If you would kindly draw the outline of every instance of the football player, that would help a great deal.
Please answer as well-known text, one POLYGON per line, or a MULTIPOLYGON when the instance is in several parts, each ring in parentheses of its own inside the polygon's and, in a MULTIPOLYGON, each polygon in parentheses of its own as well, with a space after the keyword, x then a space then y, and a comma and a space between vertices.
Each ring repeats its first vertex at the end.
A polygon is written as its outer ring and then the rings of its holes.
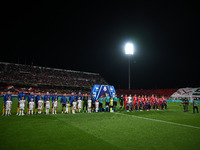
POLYGON ((28 115, 32 114, 33 116, 34 103, 34 99, 32 97, 28 105, 29 106, 28 110, 28 112, 29 110, 28 115))
MULTIPOLYGON (((82 106, 82 101, 80 95, 78 98, 78 112, 80 113, 82 106)), ((79 91, 79 93, 80 93, 80 92, 79 91)))
POLYGON ((22 98, 19 102, 19 116, 23 115, 22 116, 24 115, 25 101, 24 96, 22 96, 22 98))
POLYGON ((6 106, 5 110, 6 108, 5 116, 9 116, 10 114, 11 109, 12 105, 11 97, 8 97, 8 100, 6 102, 6 106))

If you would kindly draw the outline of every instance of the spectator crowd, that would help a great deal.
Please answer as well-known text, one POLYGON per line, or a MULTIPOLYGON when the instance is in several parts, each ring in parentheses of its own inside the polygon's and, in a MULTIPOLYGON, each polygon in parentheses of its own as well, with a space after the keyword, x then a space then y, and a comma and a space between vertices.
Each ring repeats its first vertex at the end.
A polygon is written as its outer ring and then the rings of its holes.
POLYGON ((8 85, 10 84, 19 86, 19 85, 27 87, 33 86, 42 89, 48 88, 48 90, 51 89, 60 89, 62 86, 64 90, 66 86, 69 90, 70 87, 77 87, 82 88, 91 89, 94 84, 107 84, 107 83, 99 74, 86 72, 76 71, 61 69, 52 68, 36 66, 18 64, 6 63, 0 62, 0 82, 8 85))

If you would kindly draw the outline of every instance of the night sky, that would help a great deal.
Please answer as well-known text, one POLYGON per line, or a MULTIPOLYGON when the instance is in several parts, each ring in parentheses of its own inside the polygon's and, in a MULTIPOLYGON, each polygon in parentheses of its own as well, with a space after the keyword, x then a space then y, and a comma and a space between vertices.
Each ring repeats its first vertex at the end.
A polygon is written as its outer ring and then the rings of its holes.
POLYGON ((112 2, 92 1, 89 2, 83 1, 66 1, 62 3, 48 1, 44 2, 40 1, 36 3, 31 2, 8 2, 1 5, 1 54, 0 61, 24 64, 31 64, 35 65, 99 73, 108 83, 113 85, 117 88, 128 88, 128 56, 125 55, 124 48, 126 42, 132 42, 135 47, 135 53, 131 58, 131 88, 136 89, 194 87, 200 86, 199 71, 200 60, 199 59, 199 20, 198 5, 192 2, 180 1, 122 1, 120 2, 116 1, 112 2))

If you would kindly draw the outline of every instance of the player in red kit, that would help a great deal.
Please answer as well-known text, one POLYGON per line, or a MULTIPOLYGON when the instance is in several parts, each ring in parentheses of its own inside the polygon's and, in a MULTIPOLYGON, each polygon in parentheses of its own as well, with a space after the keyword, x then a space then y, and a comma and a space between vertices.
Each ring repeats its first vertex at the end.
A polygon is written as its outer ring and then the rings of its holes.
POLYGON ((150 99, 151 104, 150 108, 150 110, 152 106, 153 107, 154 96, 153 93, 150 99))
POLYGON ((128 101, 127 93, 124 98, 125 103, 124 104, 124 111, 128 110, 127 109, 126 105, 127 107, 127 99, 128 101))
POLYGON ((146 110, 147 108, 147 103, 148 99, 146 95, 145 94, 144 99, 143 105, 144 104, 143 106, 143 110, 146 110))
POLYGON ((133 98, 133 110, 135 106, 135 111, 136 109, 136 104, 137 98, 136 93, 133 98))

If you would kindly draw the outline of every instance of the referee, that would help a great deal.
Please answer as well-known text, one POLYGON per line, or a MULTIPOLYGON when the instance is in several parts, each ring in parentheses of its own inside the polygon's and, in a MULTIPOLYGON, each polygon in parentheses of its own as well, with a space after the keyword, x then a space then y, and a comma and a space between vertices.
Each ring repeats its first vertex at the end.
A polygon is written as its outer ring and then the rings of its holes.
POLYGON ((88 103, 88 99, 89 99, 87 95, 87 92, 83 97, 83 112, 84 114, 84 109, 86 106, 86 113, 87 111, 88 103))
POLYGON ((123 94, 122 94, 119 101, 120 101, 120 113, 122 110, 124 99, 123 94))

